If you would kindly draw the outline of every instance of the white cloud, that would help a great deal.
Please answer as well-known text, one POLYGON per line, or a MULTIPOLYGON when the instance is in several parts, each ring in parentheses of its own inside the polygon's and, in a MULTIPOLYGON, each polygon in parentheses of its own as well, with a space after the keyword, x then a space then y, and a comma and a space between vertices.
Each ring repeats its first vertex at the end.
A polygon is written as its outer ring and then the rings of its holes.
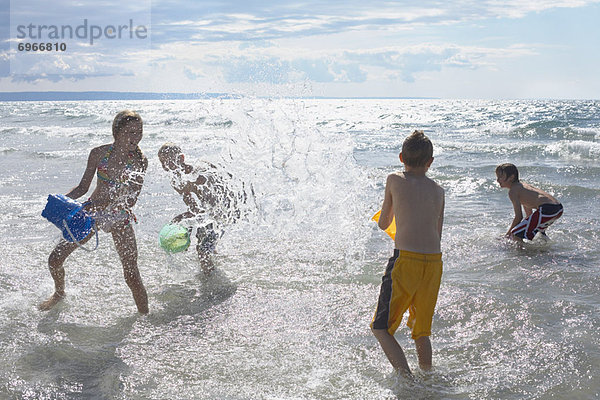
POLYGON ((543 0, 531 1, 509 0, 489 0, 484 2, 486 10, 490 17, 498 17, 521 18, 530 13, 535 12, 539 12, 550 9, 557 8, 571 8, 582 7, 599 2, 596 0, 543 0))
MULTIPOLYGON (((173 20, 167 24, 158 24, 154 28, 159 32, 170 25, 185 30, 187 39, 200 40, 225 41, 272 39, 296 36, 310 36, 358 30, 386 31, 411 29, 423 26, 457 24, 465 22, 501 18, 522 18, 528 14, 556 8, 572 8, 598 4, 600 0, 540 0, 532 1, 510 0, 467 0, 441 3, 434 1, 420 2, 418 8, 411 2, 376 2, 352 1, 336 4, 308 1, 303 4, 302 11, 292 2, 281 2, 276 6, 270 7, 248 6, 246 12, 215 12, 192 19, 187 16, 181 20, 173 20)), ((177 41, 184 32, 180 32, 174 39, 177 41)), ((170 41, 167 34, 162 40, 170 41)), ((223 9, 228 10, 224 4, 223 9)), ((233 3, 231 9, 235 9, 233 3)))
POLYGON ((195 80, 206 76, 203 70, 199 68, 194 68, 186 66, 183 69, 184 74, 187 78, 191 80, 195 80))
MULTIPOLYGON (((431 71, 440 71, 445 68, 459 68, 474 69, 485 68, 493 70, 497 62, 504 59, 532 56, 536 54, 535 49, 525 45, 517 45, 506 48, 495 48, 476 46, 460 46, 453 44, 426 44, 406 46, 392 46, 364 49, 323 49, 316 51, 309 48, 295 48, 292 53, 288 49, 277 47, 256 48, 251 54, 246 47, 229 46, 225 47, 210 45, 198 46, 193 49, 184 45, 170 47, 171 51, 178 48, 180 52, 185 52, 185 59, 194 60, 197 65, 205 65, 223 72, 222 76, 225 81, 233 83, 248 82, 265 82, 275 84, 307 80, 315 82, 364 82, 371 79, 379 78, 383 75, 397 78, 407 82, 414 82, 419 73, 431 71)), ((191 79, 199 77, 186 71, 186 75, 191 79)))
MULTIPOLYGON (((540 37, 531 37, 537 43, 527 43, 528 27, 517 20, 549 9, 584 7, 600 3, 600 0, 549 0, 529 1, 507 0, 462 0, 447 2, 427 0, 416 3, 408 0, 326 2, 313 0, 269 2, 265 1, 242 2, 230 0, 215 2, 185 2, 177 0, 155 0, 152 4, 152 48, 113 51, 110 56, 98 46, 83 42, 72 48, 82 55, 79 60, 61 59, 48 64, 58 74, 44 76, 42 66, 37 71, 40 79, 61 80, 60 73, 68 71, 78 80, 83 73, 94 73, 89 68, 116 75, 111 84, 122 85, 118 78, 123 72, 156 79, 159 90, 205 90, 210 87, 222 90, 260 83, 278 85, 294 82, 313 82, 317 85, 353 88, 363 87, 356 95, 365 95, 374 82, 386 82, 399 88, 416 87, 426 81, 440 79, 436 88, 452 84, 441 79, 448 76, 492 76, 498 72, 521 73, 521 61, 530 61, 538 56, 558 52, 569 55, 569 42, 551 49, 552 44, 539 43, 540 37), (507 32, 497 29, 505 22, 518 27, 521 31, 507 32), (140 70, 147 70, 150 65, 154 74, 140 75, 140 70)), ((82 11, 91 12, 95 7, 69 7, 67 2, 58 0, 57 12, 71 13, 64 18, 80 23, 82 11)), ((148 86, 141 77, 126 81, 147 91, 148 86)), ((548 65, 560 77, 560 65, 548 65)), ((7 60, 8 53, 0 53, 0 60, 7 60)), ((90 81, 100 82, 98 78, 90 77, 90 81)), ((536 74, 530 70, 522 75, 536 74)))

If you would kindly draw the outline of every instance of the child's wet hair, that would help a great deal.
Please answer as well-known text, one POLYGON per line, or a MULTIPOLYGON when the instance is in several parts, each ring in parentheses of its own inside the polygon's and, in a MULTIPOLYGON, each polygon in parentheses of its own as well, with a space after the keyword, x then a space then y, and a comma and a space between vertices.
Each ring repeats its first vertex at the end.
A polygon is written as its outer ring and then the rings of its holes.
POLYGON ((117 133, 119 133, 125 124, 130 121, 137 121, 142 122, 141 116, 137 113, 133 111, 129 110, 125 110, 118 113, 115 117, 113 121, 112 128, 113 137, 117 138, 116 137, 117 133))
POLYGON ((514 182, 518 182, 519 180, 519 173, 517 168, 514 164, 508 163, 503 163, 505 164, 498 165, 496 169, 496 174, 501 174, 508 178, 511 176, 515 176, 514 182))
POLYGON ((421 167, 426 165, 430 161, 433 156, 433 146, 429 138, 424 133, 422 130, 416 130, 404 140, 402 148, 402 158, 405 165, 413 167, 421 167))
MULTIPOLYGON (((141 116, 137 113, 133 111, 129 110, 125 110, 118 113, 113 120, 112 129, 113 138, 116 140, 118 132, 119 134, 126 123, 130 121, 138 121, 141 123, 143 122, 141 116)), ((145 172, 147 167, 147 162, 144 161, 144 156, 138 144, 134 151, 135 153, 142 162, 142 172, 145 172)))
POLYGON ((181 148, 177 145, 173 143, 164 143, 158 151, 158 156, 161 157, 166 157, 170 155, 176 156, 180 154, 182 154, 182 152, 181 148))

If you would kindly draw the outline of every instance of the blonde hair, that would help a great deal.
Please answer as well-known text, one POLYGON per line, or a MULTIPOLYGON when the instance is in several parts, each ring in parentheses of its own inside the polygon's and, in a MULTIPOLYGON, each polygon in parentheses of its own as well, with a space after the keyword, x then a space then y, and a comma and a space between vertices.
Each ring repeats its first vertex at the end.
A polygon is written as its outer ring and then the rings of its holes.
POLYGON ((123 110, 116 115, 113 121, 112 128, 112 133, 114 138, 121 131, 126 122, 133 120, 136 120, 143 123, 141 116, 137 113, 133 111, 129 110, 123 110))
MULTIPOLYGON (((124 126, 126 122, 134 120, 143 123, 141 116, 136 112, 129 110, 123 110, 116 115, 113 121, 112 128, 113 139, 114 138, 116 139, 118 133, 120 133, 124 126)), ((135 153, 138 157, 142 165, 142 170, 144 173, 147 167, 147 162, 144 162, 145 158, 138 144, 135 149, 135 153)))

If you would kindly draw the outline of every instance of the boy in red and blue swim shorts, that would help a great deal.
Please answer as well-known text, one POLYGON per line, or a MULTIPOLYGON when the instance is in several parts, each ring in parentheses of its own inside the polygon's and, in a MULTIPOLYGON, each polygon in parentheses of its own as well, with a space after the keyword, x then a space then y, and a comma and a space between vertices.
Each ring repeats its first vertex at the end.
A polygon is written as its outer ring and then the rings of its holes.
POLYGON ((520 181, 517 166, 508 163, 499 165, 496 169, 497 182, 499 183, 500 187, 509 189, 509 197, 513 205, 515 216, 510 227, 505 236, 514 240, 521 241, 524 239, 532 240, 538 232, 545 235, 545 229, 563 215, 563 206, 558 200, 548 193, 540 189, 520 181), (523 218, 522 208, 525 212, 525 218, 523 218))

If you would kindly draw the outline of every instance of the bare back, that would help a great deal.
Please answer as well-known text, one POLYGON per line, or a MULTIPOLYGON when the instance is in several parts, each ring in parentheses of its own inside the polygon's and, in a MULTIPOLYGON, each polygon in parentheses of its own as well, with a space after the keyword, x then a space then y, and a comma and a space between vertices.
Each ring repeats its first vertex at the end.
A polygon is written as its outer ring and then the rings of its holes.
POLYGON ((543 204, 559 204, 558 200, 548 193, 542 190, 522 182, 514 182, 509 191, 509 196, 511 200, 515 199, 527 209, 536 209, 543 204))
POLYGON ((406 172, 389 175, 386 187, 386 197, 391 196, 392 207, 396 222, 395 246, 397 249, 429 254, 441 252, 440 244, 444 207, 444 191, 439 185, 425 175, 413 175, 406 172))
POLYGON ((210 163, 206 163, 209 167, 193 169, 190 165, 189 169, 177 170, 173 171, 171 178, 172 187, 182 196, 184 202, 188 207, 188 211, 177 217, 192 218, 206 215, 220 222, 228 222, 232 220, 235 215, 239 215, 238 207, 237 203, 239 196, 234 193, 227 181, 233 177, 227 172, 219 171, 217 167, 210 163))

